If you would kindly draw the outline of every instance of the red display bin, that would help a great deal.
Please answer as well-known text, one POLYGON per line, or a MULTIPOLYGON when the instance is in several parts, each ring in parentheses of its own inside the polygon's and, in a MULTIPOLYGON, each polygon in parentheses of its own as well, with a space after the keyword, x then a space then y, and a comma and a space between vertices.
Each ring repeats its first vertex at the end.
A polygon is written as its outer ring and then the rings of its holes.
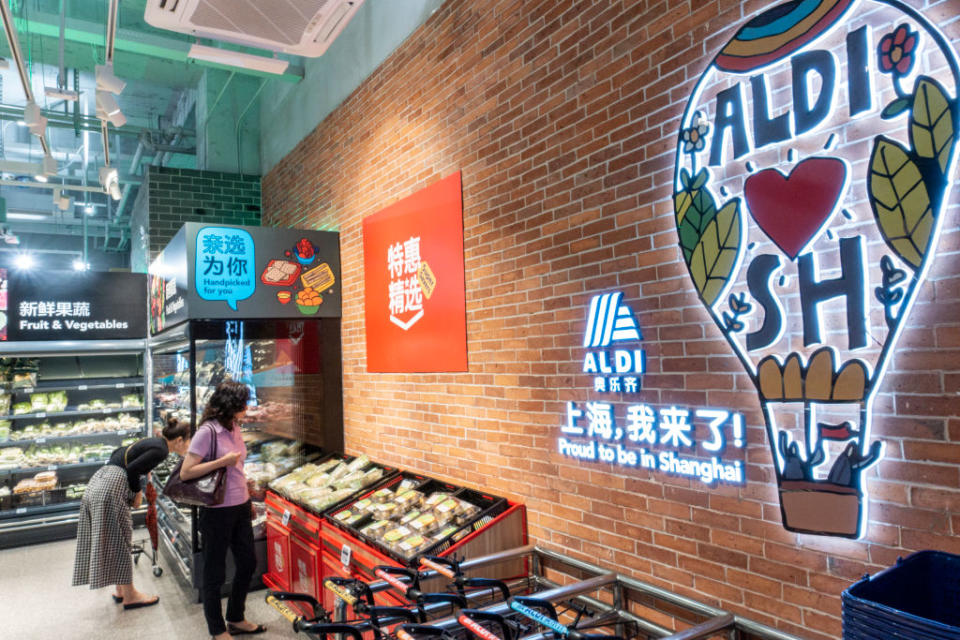
POLYGON ((264 577, 264 582, 269 582, 268 586, 277 590, 289 591, 290 581, 290 557, 289 530, 281 525, 280 521, 268 517, 266 524, 267 552, 267 562, 268 570, 264 577))
MULTIPOLYGON (((324 554, 339 558, 343 545, 350 546, 355 560, 351 576, 367 581, 375 580, 374 571, 376 566, 382 564, 401 566, 409 564, 410 560, 380 546, 376 541, 368 539, 355 528, 338 521, 334 516, 342 510, 384 488, 393 488, 405 479, 414 480, 422 491, 445 491, 480 506, 483 510, 479 517, 459 530, 454 535, 422 553, 444 557, 455 555, 462 558, 476 558, 527 544, 526 515, 524 506, 474 490, 456 486, 423 476, 405 472, 381 483, 352 500, 327 512, 328 522, 321 536, 324 554)), ((521 558, 502 563, 485 569, 484 576, 505 579, 526 575, 526 559, 521 558)), ((424 590, 443 591, 445 578, 438 578, 422 584, 424 590)))
POLYGON ((291 580, 291 591, 299 593, 311 594, 319 600, 319 591, 320 583, 318 579, 318 573, 320 550, 319 546, 304 540, 294 533, 289 536, 291 564, 290 570, 291 580))

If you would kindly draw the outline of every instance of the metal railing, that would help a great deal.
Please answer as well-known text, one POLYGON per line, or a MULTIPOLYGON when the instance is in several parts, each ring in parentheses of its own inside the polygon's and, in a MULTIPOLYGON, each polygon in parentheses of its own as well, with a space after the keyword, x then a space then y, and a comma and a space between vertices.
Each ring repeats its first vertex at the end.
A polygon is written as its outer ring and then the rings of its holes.
MULTIPOLYGON (((536 584, 535 594, 537 598, 554 602, 575 601, 599 613, 605 618, 628 623, 648 638, 672 640, 701 640, 723 636, 731 640, 803 640, 798 637, 634 578, 612 572, 608 569, 566 556, 553 550, 530 545, 461 562, 460 568, 464 573, 510 561, 527 560, 528 575, 523 578, 536 584), (671 629, 637 610, 654 612, 659 620, 673 619, 671 629), (562 584, 548 577, 547 572, 566 579, 562 584)), ((457 615, 432 620, 429 625, 448 630, 458 628, 457 615)), ((510 613, 510 605, 504 601, 483 607, 482 611, 502 615, 510 613)), ((338 597, 333 620, 340 622, 346 620, 346 605, 338 597)), ((437 603, 424 607, 427 614, 445 614, 450 605, 437 603)), ((386 581, 375 581, 369 585, 373 593, 390 589, 386 581)), ((546 640, 554 636, 550 632, 524 636, 522 640, 546 640)), ((421 571, 421 579, 425 581, 441 576, 437 571, 421 571)), ((401 621, 384 619, 385 624, 401 621)))

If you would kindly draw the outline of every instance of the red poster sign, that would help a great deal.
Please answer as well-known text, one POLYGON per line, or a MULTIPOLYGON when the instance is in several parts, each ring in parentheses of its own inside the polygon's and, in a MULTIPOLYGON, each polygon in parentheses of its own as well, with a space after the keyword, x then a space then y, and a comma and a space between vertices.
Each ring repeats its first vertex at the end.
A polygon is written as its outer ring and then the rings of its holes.
POLYGON ((362 220, 365 281, 365 311, 367 346, 367 372, 454 372, 467 370, 466 328, 461 179, 458 172, 362 220))

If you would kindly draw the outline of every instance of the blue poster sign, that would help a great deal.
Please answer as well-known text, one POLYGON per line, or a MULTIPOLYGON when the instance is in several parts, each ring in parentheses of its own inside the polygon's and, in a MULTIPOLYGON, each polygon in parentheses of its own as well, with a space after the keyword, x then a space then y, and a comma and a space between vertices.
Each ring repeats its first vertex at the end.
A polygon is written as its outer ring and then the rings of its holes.
POLYGON ((195 288, 198 295, 205 300, 212 301, 221 300, 226 301, 229 307, 236 311, 238 301, 246 299, 253 295, 256 286, 255 275, 256 271, 254 241, 250 233, 243 229, 224 227, 205 227, 198 233, 196 241, 195 288))

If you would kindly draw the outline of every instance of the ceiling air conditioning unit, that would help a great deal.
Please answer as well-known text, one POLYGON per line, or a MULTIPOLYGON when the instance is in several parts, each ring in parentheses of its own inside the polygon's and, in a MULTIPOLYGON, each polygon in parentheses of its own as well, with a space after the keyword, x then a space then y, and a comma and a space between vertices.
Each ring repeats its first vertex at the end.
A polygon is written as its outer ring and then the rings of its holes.
POLYGON ((322 55, 362 5, 362 0, 223 0, 148 0, 145 11, 145 20, 155 27, 193 35, 199 38, 208 38, 305 57, 317 57, 322 55))

